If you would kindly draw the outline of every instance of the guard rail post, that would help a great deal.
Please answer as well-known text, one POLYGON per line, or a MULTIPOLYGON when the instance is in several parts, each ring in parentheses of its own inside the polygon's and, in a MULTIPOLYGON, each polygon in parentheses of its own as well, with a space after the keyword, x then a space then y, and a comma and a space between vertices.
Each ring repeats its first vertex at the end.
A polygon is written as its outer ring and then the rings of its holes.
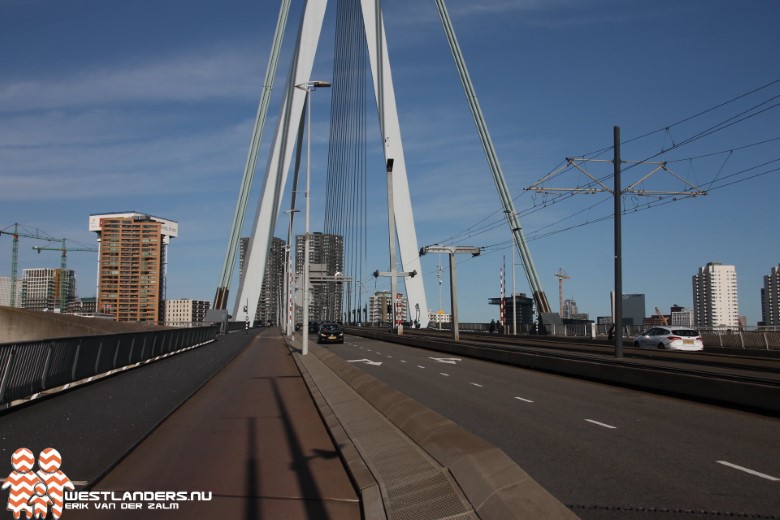
MULTIPOLYGON (((76 351, 74 355, 74 358, 71 370, 71 380, 75 380, 76 374, 81 348, 82 339, 80 338, 76 347, 76 351)), ((0 395, 0 401, 2 401, 2 397, 0 395)))
POLYGON ((11 351, 5 365, 3 372, 2 380, 0 380, 0 402, 4 402, 4 398, 7 388, 9 382, 12 364, 14 359, 16 355, 16 349, 11 349, 11 351))
POLYGON ((41 377, 41 388, 42 390, 46 389, 46 381, 51 361, 52 351, 54 346, 50 344, 47 349, 46 357, 44 363, 42 370, 41 377))

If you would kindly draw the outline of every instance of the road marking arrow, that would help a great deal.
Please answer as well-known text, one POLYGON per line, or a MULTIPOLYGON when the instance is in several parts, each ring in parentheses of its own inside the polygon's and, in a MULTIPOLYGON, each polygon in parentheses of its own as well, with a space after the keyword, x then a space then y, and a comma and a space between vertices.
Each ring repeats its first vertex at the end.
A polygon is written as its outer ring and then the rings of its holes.
POLYGON ((348 360, 348 362, 353 363, 364 363, 370 365, 376 366, 380 366, 383 362, 377 362, 366 359, 361 359, 359 360, 348 360))
POLYGON ((460 358, 441 358, 431 357, 428 359, 431 359, 438 362, 450 364, 456 364, 456 362, 463 360, 460 358))

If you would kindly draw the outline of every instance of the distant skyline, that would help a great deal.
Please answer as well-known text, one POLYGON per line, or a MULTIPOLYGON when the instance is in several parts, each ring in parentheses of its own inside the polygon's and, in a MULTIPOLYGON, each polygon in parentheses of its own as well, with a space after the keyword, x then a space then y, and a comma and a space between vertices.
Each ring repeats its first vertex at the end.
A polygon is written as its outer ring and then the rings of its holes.
MULTIPOLYGON (((645 293, 648 315, 676 304, 692 309, 692 276, 710 261, 736 266, 740 311, 752 326, 761 319, 762 278, 780 263, 780 249, 771 225, 780 191, 780 126, 778 61, 780 5, 775 1, 690 0, 641 3, 612 0, 449 0, 447 4, 547 297, 555 311, 558 306, 556 270, 566 269, 565 296, 593 318, 610 314, 609 293, 613 289, 612 202, 607 193, 563 197, 526 191, 571 156, 611 158, 612 126, 621 126, 623 160, 666 161, 671 173, 656 174, 643 185, 645 190, 678 190, 682 179, 707 191, 707 196, 678 199, 624 195, 623 244, 624 293, 645 293)), ((170 245, 168 297, 212 300, 217 285, 280 3, 223 0, 115 3, 95 0, 0 0, 0 118, 0 230, 19 223, 83 244, 96 244, 87 222, 92 212, 139 211, 178 221, 181 233, 170 245)), ((499 311, 487 301, 499 295, 499 268, 506 261, 508 295, 512 288, 510 237, 433 2, 400 0, 383 4, 419 245, 454 243, 485 248, 479 258, 458 258, 459 313, 462 320, 489 322, 499 311)), ((368 153, 374 177, 368 266, 362 283, 364 297, 388 286, 369 272, 388 269, 385 197, 378 141, 368 153)), ((314 99, 312 231, 321 231, 330 94, 324 90, 314 99)), ((265 172, 266 151, 275 126, 302 2, 294 1, 247 218, 251 221, 265 172)), ((79 296, 94 296, 97 260, 93 252, 68 254, 68 268, 76 270, 79 296)), ((312 79, 332 78, 334 0, 329 5, 312 79)), ((20 239, 19 276, 24 268, 59 267, 58 252, 33 252, 38 241, 20 239)), ((429 309, 439 309, 438 254, 422 259, 429 309)), ((581 186, 589 180, 572 168, 545 184, 559 188, 581 186)), ((0 276, 11 275, 11 238, 0 235, 0 276)), ((640 179, 650 167, 624 164, 624 187, 640 179)), ((611 184, 611 163, 591 163, 587 169, 611 184)), ((447 260, 443 258, 442 310, 449 312, 447 260)), ((530 293, 521 266, 517 266, 517 292, 530 293)), ((368 124, 379 140, 376 120, 368 124)))

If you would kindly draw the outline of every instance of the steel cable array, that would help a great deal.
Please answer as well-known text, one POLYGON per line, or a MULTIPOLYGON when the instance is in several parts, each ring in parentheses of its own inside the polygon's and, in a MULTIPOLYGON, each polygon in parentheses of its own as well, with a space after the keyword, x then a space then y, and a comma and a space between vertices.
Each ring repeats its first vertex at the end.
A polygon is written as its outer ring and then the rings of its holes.
POLYGON ((343 309, 360 308, 362 304, 359 283, 367 255, 367 226, 366 131, 366 93, 368 81, 368 59, 361 8, 358 0, 338 0, 335 36, 329 146, 328 153, 324 233, 342 236, 344 248, 342 273, 354 282, 344 287, 346 297, 343 309))

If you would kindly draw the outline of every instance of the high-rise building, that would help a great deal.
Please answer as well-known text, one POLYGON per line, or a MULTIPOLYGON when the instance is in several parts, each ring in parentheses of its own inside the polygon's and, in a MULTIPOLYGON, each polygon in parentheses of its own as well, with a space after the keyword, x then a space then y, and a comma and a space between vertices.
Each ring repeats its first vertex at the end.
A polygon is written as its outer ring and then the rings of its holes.
POLYGON ((76 282, 74 270, 68 270, 64 271, 65 279, 64 285, 62 279, 63 273, 62 269, 46 268, 35 268, 33 269, 25 269, 22 281, 21 304, 23 308, 35 310, 53 310, 58 309, 63 313, 68 312, 70 305, 76 300, 76 282), (63 299, 60 292, 64 289, 65 293, 64 300, 66 307, 62 308, 63 299))
POLYGON ((429 323, 437 325, 444 323, 452 323, 452 317, 449 313, 445 313, 445 312, 441 310, 436 311, 428 310, 429 319, 429 323))
POLYGON ((771 268, 770 274, 763 277, 764 285, 762 292, 762 320, 765 326, 780 326, 780 264, 771 268))
POLYGON ((577 306, 576 301, 572 299, 566 299, 563 303, 563 307, 562 309, 563 313, 562 318, 574 318, 574 314, 575 315, 579 314, 577 306))
POLYGON ((689 309, 678 306, 672 306, 671 311, 671 326, 694 327, 694 314, 692 309, 689 309))
POLYGON ((22 297, 22 279, 16 279, 16 288, 14 292, 14 303, 11 302, 11 277, 0 277, 0 306, 10 306, 18 308, 21 307, 22 297))
MULTIPOLYGON (((391 301, 397 301, 396 305, 403 309, 404 319, 406 319, 407 299, 405 295, 400 295, 400 298, 392 299, 390 291, 378 291, 369 297, 368 312, 368 321, 373 325, 388 324, 392 322, 392 305, 391 301)), ((451 321, 451 316, 447 321, 442 317, 439 321, 443 323, 451 321)))
MULTIPOLYGON (((640 326, 644 323, 645 313, 645 294, 622 294, 622 317, 623 325, 629 325, 640 326)), ((614 292, 610 292, 611 303, 612 307, 612 314, 614 318, 614 292)))
MULTIPOLYGON (((286 245, 285 241, 273 236, 266 261, 263 279, 257 282, 262 284, 255 316, 255 322, 264 325, 270 322, 274 324, 282 321, 281 314, 285 308, 284 285, 284 276, 286 245)), ((249 237, 240 238, 239 250, 240 258, 240 277, 244 273, 243 268, 246 251, 248 251, 249 237)), ((243 306, 247 302, 241 302, 243 306)))
POLYGON ((165 300, 165 316, 164 323, 166 326, 181 327, 188 327, 195 323, 203 322, 206 314, 210 307, 210 302, 203 300, 179 299, 165 300))
POLYGON ((504 305, 504 310, 505 324, 510 326, 516 322, 519 330, 533 326, 534 322, 534 300, 530 298, 524 293, 516 293, 513 300, 511 294, 503 298, 489 298, 489 305, 504 305), (515 312, 515 304, 517 309, 515 312))
MULTIPOLYGON (((342 276, 344 249, 343 237, 339 235, 317 232, 310 234, 309 260, 310 266, 310 282, 311 290, 309 308, 309 322, 337 321, 342 319, 343 288, 344 281, 339 281, 338 276, 342 276)), ((296 238, 296 276, 302 284, 304 263, 304 236, 299 234, 296 238)), ((298 308, 296 312, 296 322, 302 322, 303 314, 302 308, 298 308)))
POLYGON ((92 214, 89 219, 89 230, 97 233, 98 247, 98 293, 97 312, 113 315, 116 321, 135 321, 157 323, 163 320, 167 270, 167 249, 171 238, 178 236, 178 222, 134 212, 124 213, 92 214))
POLYGON ((735 266, 731 265, 724 265, 719 262, 710 262, 705 266, 699 268, 698 272, 692 278, 694 309, 694 321, 696 327, 740 327, 740 320, 738 306, 737 277, 735 266))

